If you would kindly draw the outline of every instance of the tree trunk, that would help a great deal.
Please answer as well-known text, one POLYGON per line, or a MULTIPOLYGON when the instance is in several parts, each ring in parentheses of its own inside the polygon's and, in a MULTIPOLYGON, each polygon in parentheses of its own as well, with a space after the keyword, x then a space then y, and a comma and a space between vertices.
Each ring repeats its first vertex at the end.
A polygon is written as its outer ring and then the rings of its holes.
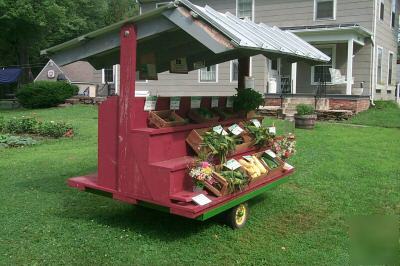
POLYGON ((21 78, 20 80, 22 84, 25 84, 33 81, 33 76, 29 58, 29 51, 28 47, 24 44, 22 42, 24 41, 19 41, 19 43, 17 46, 17 57, 18 65, 20 65, 22 69, 22 73, 21 78))

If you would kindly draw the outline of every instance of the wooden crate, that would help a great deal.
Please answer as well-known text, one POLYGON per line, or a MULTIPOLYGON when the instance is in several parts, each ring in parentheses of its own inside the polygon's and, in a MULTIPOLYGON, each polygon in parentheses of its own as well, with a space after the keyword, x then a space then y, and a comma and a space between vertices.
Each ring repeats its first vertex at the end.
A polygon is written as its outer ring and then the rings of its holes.
POLYGON ((206 118, 200 115, 198 112, 199 109, 191 109, 188 114, 188 117, 194 122, 198 124, 205 123, 218 122, 220 118, 218 116, 214 114, 214 117, 210 118, 206 118))
POLYGON ((213 112, 221 118, 221 120, 226 120, 230 119, 239 118, 240 116, 240 114, 233 111, 233 108, 212 108, 212 112, 213 112))
POLYGON ((267 173, 260 176, 251 180, 251 182, 253 182, 261 179, 268 178, 268 176, 272 176, 273 175, 272 173, 278 172, 282 172, 284 163, 279 157, 275 157, 278 162, 279 166, 276 168, 271 169, 261 158, 264 152, 265 151, 254 154, 253 155, 253 156, 257 157, 263 166, 267 169, 267 173))
POLYGON ((205 188, 218 197, 224 196, 228 194, 228 183, 226 179, 222 176, 216 172, 214 170, 213 175, 213 177, 218 184, 219 184, 220 188, 216 187, 209 183, 210 182, 204 181, 202 182, 205 188))
POLYGON ((187 124, 187 121, 171 110, 166 110, 162 111, 153 111, 149 112, 149 120, 151 125, 153 125, 158 128, 172 127, 181 126, 187 124), (171 121, 168 120, 173 120, 171 121))

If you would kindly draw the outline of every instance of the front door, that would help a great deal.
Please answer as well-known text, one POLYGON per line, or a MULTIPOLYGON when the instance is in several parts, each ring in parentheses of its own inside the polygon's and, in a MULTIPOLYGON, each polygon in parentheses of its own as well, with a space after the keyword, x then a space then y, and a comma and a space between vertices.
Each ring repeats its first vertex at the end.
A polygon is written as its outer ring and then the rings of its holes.
POLYGON ((268 74, 267 72, 268 88, 268 93, 280 93, 281 89, 281 77, 280 73, 281 65, 281 60, 282 59, 279 58, 275 59, 267 59, 267 66, 268 74))

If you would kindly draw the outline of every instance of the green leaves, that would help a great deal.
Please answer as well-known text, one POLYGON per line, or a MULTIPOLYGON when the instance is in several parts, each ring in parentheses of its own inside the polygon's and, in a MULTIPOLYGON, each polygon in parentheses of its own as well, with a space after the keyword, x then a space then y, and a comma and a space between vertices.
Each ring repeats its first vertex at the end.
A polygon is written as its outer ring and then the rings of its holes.
POLYGON ((257 109, 259 106, 264 104, 264 99, 262 95, 258 92, 250 88, 246 89, 237 89, 237 93, 234 97, 234 110, 237 111, 245 111, 246 113, 253 110, 257 109))
POLYGON ((255 126, 250 123, 245 124, 245 128, 250 134, 253 138, 254 139, 253 142, 254 146, 261 147, 266 145, 273 137, 269 132, 269 130, 268 128, 264 126, 258 127, 255 126))
POLYGON ((203 145, 207 147, 211 150, 211 155, 215 156, 220 160, 221 164, 225 163, 226 161, 227 155, 231 152, 235 150, 236 146, 236 141, 235 137, 232 137, 227 135, 223 135, 213 131, 209 131, 204 134, 203 139, 203 145))
POLYGON ((33 145, 37 143, 37 141, 29 137, 16 136, 4 135, 0 135, 0 149, 3 148, 18 147, 29 146, 33 145))

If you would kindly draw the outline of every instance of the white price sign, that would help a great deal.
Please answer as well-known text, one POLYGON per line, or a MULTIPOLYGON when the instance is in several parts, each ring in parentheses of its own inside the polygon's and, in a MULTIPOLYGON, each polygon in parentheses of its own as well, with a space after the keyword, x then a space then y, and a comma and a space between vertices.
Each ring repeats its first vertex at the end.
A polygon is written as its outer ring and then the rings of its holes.
POLYGON ((269 133, 275 135, 276 135, 276 127, 269 127, 268 130, 269 128, 269 133))
POLYGON ((221 125, 220 125, 213 127, 213 131, 219 134, 225 135, 229 135, 228 134, 221 125))
POLYGON ((170 102, 170 110, 179 110, 180 108, 180 104, 181 98, 179 97, 171 97, 170 102))
POLYGON ((275 153, 271 150, 266 150, 265 153, 270 156, 270 157, 275 158, 277 157, 275 153))
POLYGON ((246 155, 248 156, 243 156, 244 159, 250 162, 254 161, 253 160, 252 156, 250 155, 246 155))
POLYGON ((200 194, 200 195, 193 197, 192 200, 197 204, 201 206, 207 205, 208 204, 212 202, 210 199, 203 194, 200 194))
POLYGON ((191 107, 192 109, 196 109, 201 107, 201 103, 202 97, 191 97, 191 107))
POLYGON ((211 107, 214 108, 218 107, 219 105, 219 97, 212 97, 211 107))
POLYGON ((239 125, 235 124, 233 125, 228 128, 231 133, 237 136, 241 134, 244 131, 239 125))
POLYGON ((146 99, 144 109, 146 111, 152 111, 156 109, 157 97, 158 96, 150 96, 146 97, 146 99))
POLYGON ((241 167, 241 165, 237 160, 233 159, 232 159, 228 161, 223 165, 229 169, 234 171, 235 170, 236 170, 241 167))
POLYGON ((227 100, 226 107, 228 108, 232 108, 233 106, 233 97, 228 97, 227 100))
POLYGON ((295 168, 291 165, 287 163, 285 163, 283 167, 284 170, 289 171, 295 168))
POLYGON ((252 119, 251 121, 255 127, 256 126, 257 128, 261 127, 261 125, 260 121, 256 119, 252 119))

